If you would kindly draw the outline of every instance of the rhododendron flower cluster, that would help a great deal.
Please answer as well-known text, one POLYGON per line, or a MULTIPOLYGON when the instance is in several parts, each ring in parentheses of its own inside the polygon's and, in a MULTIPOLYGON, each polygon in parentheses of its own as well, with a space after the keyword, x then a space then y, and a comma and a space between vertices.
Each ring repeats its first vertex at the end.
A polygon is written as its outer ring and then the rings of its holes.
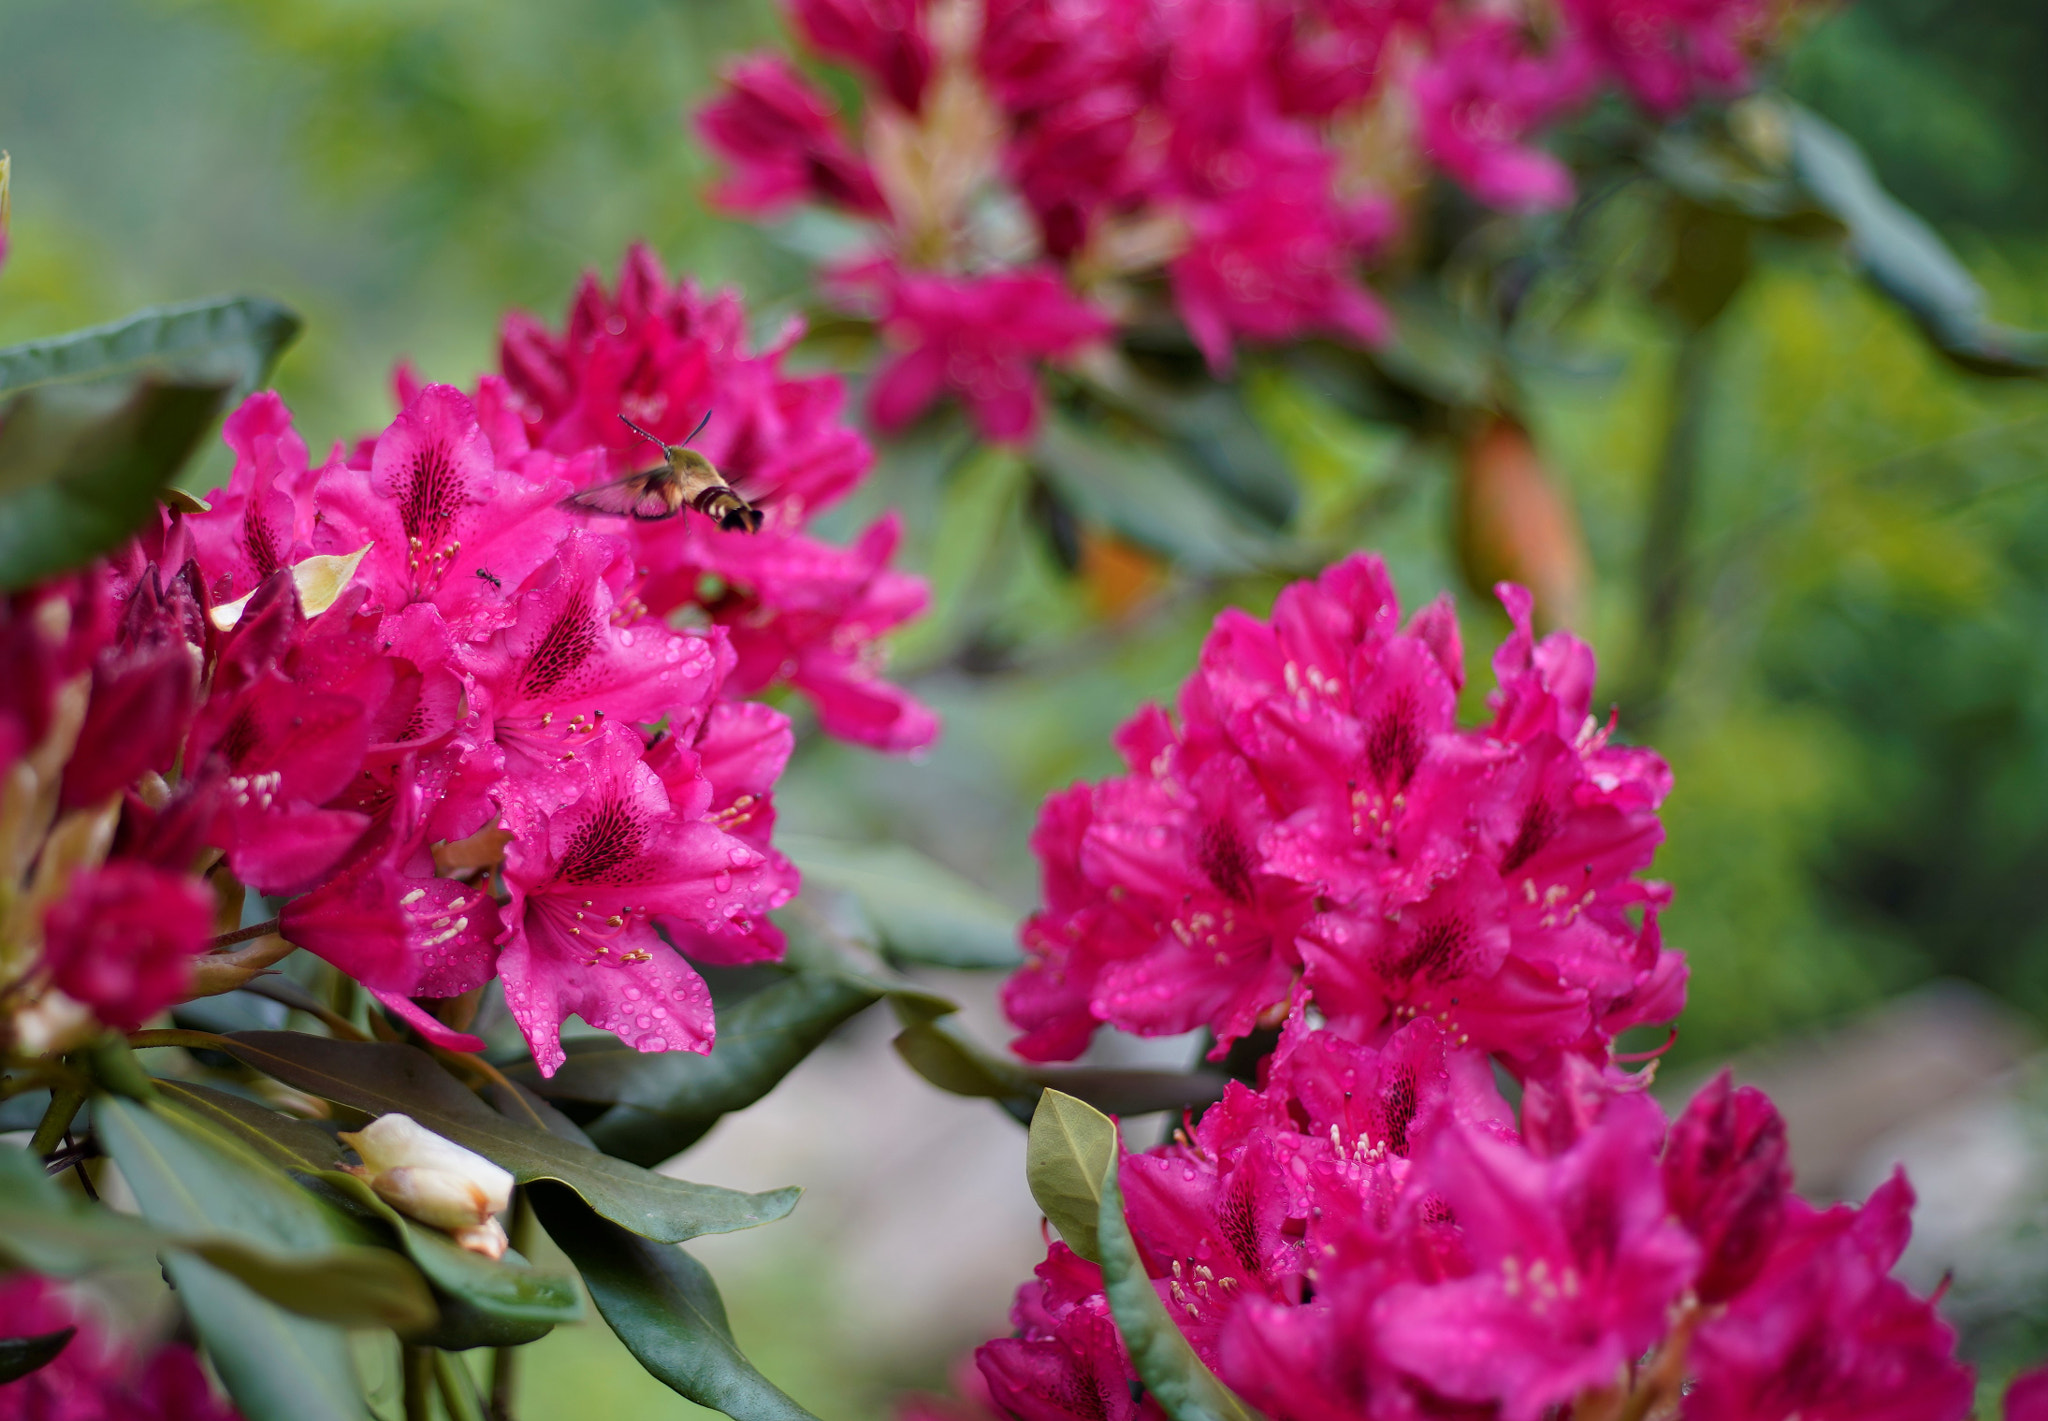
MULTIPOLYGON (((1670 1126, 1636 1081, 1617 1071, 1578 1080, 1570 1127, 1535 1122, 1526 1097, 1520 1134, 1479 1058, 1425 1019, 1407 1023, 1376 1049, 1295 1018, 1254 1090, 1238 1083, 1177 1142, 1121 1161, 1131 1231, 1159 1295, 1204 1364, 1265 1415, 1297 1421, 1454 1415, 1532 1421, 1545 1416, 1683 1415, 1691 1421, 1754 1421, 1871 1416, 1959 1421, 1970 1412, 1974 1382, 1931 1304, 1888 1276, 1908 1235, 1912 1190, 1896 1175, 1861 1205, 1815 1209, 1792 1195, 1781 1121, 1763 1095, 1716 1078, 1670 1126)), ((983 1345, 976 1357, 998 1410, 1026 1421, 1165 1415, 1143 1388, 1111 1320, 1099 1269, 1056 1243, 1012 1311, 1016 1335, 983 1345)))
POLYGON ((216 1394, 192 1348, 174 1341, 144 1350, 110 1332, 91 1309, 53 1280, 24 1272, 0 1281, 0 1339, 31 1338, 76 1329, 55 1359, 0 1388, 0 1421, 239 1421, 240 1412, 216 1394))
POLYGON ((1662 836, 1656 813, 1670 775, 1654 752, 1612 744, 1611 728, 1589 715, 1594 672, 1590 649, 1565 632, 1535 641, 1526 591, 1502 587, 1516 630, 1495 656, 1491 720, 1470 730, 1454 723, 1464 657, 1449 601, 1437 601, 1405 623, 1383 563, 1360 554, 1282 593, 1268 622, 1234 610, 1222 613, 1180 698, 1178 718, 1149 706, 1118 733, 1129 774, 1053 796, 1033 839, 1045 869, 1045 907, 1026 924, 1027 964, 1004 991, 1022 1055, 1042 1061, 1076 1056, 1101 1022, 1148 1035, 1210 1028, 1219 1052, 1307 992, 1325 1018, 1367 1038, 1418 1016, 1439 1022, 1455 1042, 1530 1063, 1558 1050, 1600 1050, 1618 1030, 1675 1016, 1683 998, 1683 960, 1662 945, 1655 918, 1667 890, 1640 877, 1662 836))
POLYGON ((899 353, 873 391, 875 419, 886 428, 910 419, 943 387, 963 399, 989 439, 1029 437, 1036 363, 1073 358, 1116 326, 1156 323, 1159 279, 1182 326, 1216 371, 1229 368, 1236 344, 1318 334, 1372 344, 1386 336, 1388 319, 1361 281, 1362 270, 1405 224, 1418 170, 1432 164, 1487 205, 1513 210, 1561 206, 1573 196, 1570 172, 1537 144, 1545 130, 1615 84, 1657 118, 1748 87, 1748 56, 1769 41, 1774 14, 1756 0, 1572 0, 1560 7, 1425 0, 790 0, 795 29, 816 54, 856 70, 865 92, 861 132, 840 121, 831 100, 781 57, 757 54, 730 66, 725 92, 698 115, 700 134, 732 167, 714 196, 734 211, 770 215, 809 201, 874 225, 872 250, 842 267, 841 297, 868 309, 899 353))
MULTIPOLYGON (((1148 707, 1119 733, 1130 773, 1051 797, 1036 837, 1047 906, 1026 925, 1027 961, 1005 993, 1028 1057, 1072 1057, 1103 1022, 1146 1033, 1209 1029, 1220 1053, 1260 1027, 1280 1027, 1250 1086, 1240 1079, 1171 1142, 1119 1162, 1128 1221, 1146 1274, 1200 1360, 1262 1413, 1289 1421, 1460 1415, 1515 1421, 1679 1414, 1718 1421, 1867 1416, 1962 1419, 1974 1386, 1933 1306, 1889 1276, 1907 1242, 1912 1194, 1901 1174, 1859 1207, 1812 1208, 1792 1194, 1784 1124, 1766 1096, 1719 1076, 1671 1123, 1613 1051, 1618 1032, 1678 1014, 1685 968, 1656 932, 1664 888, 1640 878, 1661 836, 1656 812, 1671 777, 1654 752, 1621 746, 1589 709, 1595 669, 1589 648, 1564 632, 1536 641, 1525 590, 1500 587, 1514 630, 1493 659, 1498 686, 1483 725, 1456 724, 1463 655, 1450 604, 1441 600, 1404 621, 1383 564, 1359 555, 1281 593, 1270 620, 1223 612, 1173 715, 1148 707), (1500 1095, 1498 1065, 1520 1085, 1518 1110, 1500 1095)), ((1015 1333, 976 1354, 994 1406, 1021 1421, 1162 1416, 1121 1340, 1099 1268, 1058 1243, 1014 1306, 1015 1333)))
POLYGON ((918 747, 936 731, 932 715, 879 677, 874 638, 921 608, 923 585, 885 568, 895 533, 886 519, 845 550, 804 533, 807 514, 845 493, 867 467, 867 448, 837 421, 837 386, 780 374, 779 353, 749 354, 737 301, 673 286, 636 250, 615 299, 590 282, 564 337, 517 318, 506 330, 506 376, 485 377, 474 395, 401 377, 404 408, 387 430, 314 466, 277 395, 256 394, 226 421, 234 473, 203 512, 169 512, 113 562, 10 600, 0 630, 0 764, 7 764, 6 974, 22 1040, 46 1045, 100 1023, 126 1029, 190 993, 195 957, 214 940, 217 892, 235 884, 282 901, 277 931, 340 968, 433 1043, 468 1050, 482 1044, 419 1003, 464 997, 496 976, 543 1072, 563 1062, 558 1029, 571 1013, 643 1050, 709 1050, 715 1035, 709 991, 684 959, 733 964, 778 958, 783 938, 764 915, 797 892, 797 871, 772 845, 773 788, 794 743, 789 718, 749 695, 785 683, 810 696, 826 729, 887 749, 918 747), (726 534, 698 514, 646 525, 564 507, 568 494, 646 461, 617 413, 681 439, 709 409, 708 452, 765 501, 763 532, 726 534))

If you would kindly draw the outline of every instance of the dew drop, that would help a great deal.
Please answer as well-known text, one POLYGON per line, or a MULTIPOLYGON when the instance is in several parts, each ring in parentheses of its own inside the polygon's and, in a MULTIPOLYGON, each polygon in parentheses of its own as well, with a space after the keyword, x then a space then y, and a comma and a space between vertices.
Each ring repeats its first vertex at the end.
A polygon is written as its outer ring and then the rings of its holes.
POLYGON ((732 875, 725 871, 720 871, 714 877, 712 881, 715 890, 720 893, 724 893, 730 891, 733 882, 732 875))

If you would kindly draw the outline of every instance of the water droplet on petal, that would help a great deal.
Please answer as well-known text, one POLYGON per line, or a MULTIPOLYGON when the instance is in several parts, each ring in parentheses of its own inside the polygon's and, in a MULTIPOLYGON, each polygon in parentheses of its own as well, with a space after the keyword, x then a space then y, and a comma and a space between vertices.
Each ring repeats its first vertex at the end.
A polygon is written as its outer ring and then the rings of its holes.
POLYGON ((730 891, 733 882, 732 875, 725 871, 720 871, 714 877, 712 881, 715 890, 720 893, 724 893, 730 891))

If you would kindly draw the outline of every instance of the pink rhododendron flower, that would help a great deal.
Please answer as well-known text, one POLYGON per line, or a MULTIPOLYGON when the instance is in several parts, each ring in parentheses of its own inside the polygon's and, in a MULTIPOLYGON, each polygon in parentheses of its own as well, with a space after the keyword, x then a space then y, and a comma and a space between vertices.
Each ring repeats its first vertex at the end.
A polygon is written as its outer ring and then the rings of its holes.
POLYGON ((1575 40, 1618 77, 1638 103, 1661 117, 1671 117, 1702 96, 1732 97, 1750 86, 1744 43, 1759 36, 1767 21, 1768 8, 1757 0, 1564 0, 1563 8, 1575 40))
POLYGON ((742 695, 789 683, 814 700, 827 731, 882 749, 909 750, 928 744, 938 731, 935 716, 880 676, 879 637, 923 609, 923 583, 884 567, 897 542, 892 523, 876 523, 851 550, 828 545, 802 532, 809 517, 850 492, 872 461, 866 443, 838 420, 844 393, 830 377, 794 378, 779 371, 787 341, 758 354, 749 351, 740 305, 729 295, 706 300, 689 283, 670 284, 649 252, 633 249, 614 295, 587 279, 561 337, 525 317, 508 321, 503 342, 505 384, 483 383, 478 401, 511 415, 496 441, 553 450, 604 449, 607 463, 584 481, 648 466, 652 452, 617 421, 622 412, 663 438, 682 440, 711 412, 695 443, 742 493, 759 501, 766 520, 761 533, 726 532, 697 517, 649 524, 604 520, 603 533, 627 539, 640 580, 632 591, 651 615, 664 618, 691 606, 728 629, 737 659, 730 685, 742 695))
POLYGON ((1016 1049, 1035 1060, 1071 1057, 1101 1021, 1152 1034, 1209 1026, 1222 1048, 1288 1001, 1298 978, 1330 1019, 1367 1036, 1418 1015, 1438 1019, 1462 1042, 1524 1058, 1587 1039, 1597 1049, 1623 1027, 1671 1017, 1682 1003, 1683 959, 1663 948, 1652 918, 1664 890, 1638 879, 1662 834, 1654 811, 1669 783, 1661 761, 1647 751, 1618 749, 1589 717, 1591 652, 1564 633, 1534 644, 1526 593, 1503 591, 1518 627, 1496 660, 1495 723, 1481 731, 1459 731, 1453 721, 1462 657, 1448 604, 1432 605, 1401 630, 1396 596, 1379 560, 1359 555, 1283 592, 1268 623, 1231 610, 1219 616, 1175 719, 1148 707, 1118 737, 1130 773, 1050 799, 1033 844, 1045 869, 1046 907, 1025 926, 1026 966, 1005 988, 1006 1010, 1025 1032, 1016 1049))
POLYGON ((71 1328, 77 1331, 51 1362, 0 1388, 0 1421, 241 1421, 238 1411, 215 1392, 191 1347, 172 1341, 144 1351, 113 1336, 91 1310, 77 1302, 54 1280, 20 1272, 0 1282, 0 1338, 35 1337, 71 1328))
POLYGON ((146 864, 118 861, 76 874, 67 893, 45 912, 42 964, 57 989, 90 1008, 99 1021, 123 1031, 138 1029, 144 1020, 181 998, 191 979, 193 960, 211 938, 215 898, 201 881, 146 864))
POLYGON ((1069 358, 1111 331, 1108 319, 1068 291, 1057 277, 1046 271, 1026 271, 986 277, 949 277, 909 272, 881 262, 841 272, 836 279, 843 290, 871 295, 882 330, 903 348, 876 376, 870 398, 874 420, 885 431, 905 427, 949 391, 963 400, 984 436, 997 442, 1020 442, 1031 436, 1037 422, 1039 398, 1036 370, 1039 361, 1069 358))
POLYGON ((561 1021, 572 1012, 646 1052, 684 1049, 708 1053, 714 1037, 709 989, 654 930, 655 918, 739 933, 787 897, 787 890, 762 873, 765 855, 717 827, 709 814, 714 787, 699 775, 677 794, 643 760, 639 734, 613 722, 573 753, 584 784, 565 807, 548 811, 512 796, 505 807, 515 836, 507 850, 504 876, 509 895, 498 967, 510 1006, 544 1074, 552 1074, 566 1058, 557 1039, 561 1021))
POLYGON ((1544 209, 1569 204, 1574 190, 1570 174, 1560 161, 1528 144, 1534 131, 1577 98, 1580 86, 1555 61, 1529 54, 1519 29, 1512 21, 1499 19, 1476 22, 1459 39, 1436 54, 1415 76, 1412 85, 1425 150, 1434 161, 1483 203, 1510 210, 1544 209))
POLYGON ((322 474, 309 472, 306 446, 292 425, 290 412, 276 393, 262 390, 246 399, 224 422, 223 437, 236 456, 228 486, 208 495, 209 511, 185 520, 196 557, 214 576, 207 590, 211 601, 223 604, 250 593, 270 576, 310 555, 315 509, 312 493, 322 474))
POLYGON ((1283 165, 1263 169, 1263 181, 1196 209, 1188 249, 1169 265, 1176 305, 1195 343, 1218 374, 1229 371, 1233 336, 1275 341, 1317 331, 1375 346, 1391 332, 1385 311, 1358 281, 1353 270, 1361 229, 1370 230, 1370 221, 1341 212, 1329 198, 1329 163, 1312 160, 1290 173, 1283 165))
POLYGON ((2048 1367, 2039 1367, 2014 1377, 2005 1391, 2003 1405, 2003 1421, 2041 1421, 2048 1416, 2048 1367))
POLYGON ((562 541, 553 560, 535 572, 513 601, 514 623, 462 651, 480 715, 488 719, 508 773, 519 780, 523 798, 541 808, 552 808, 581 786, 567 752, 589 741, 607 720, 650 725, 667 719, 671 732, 691 738, 715 699, 733 658, 723 636, 678 632, 651 618, 635 616, 623 593, 634 577, 624 542, 579 528, 562 541))
POLYGON ((1701 1326, 1692 1344, 1700 1385, 1687 1399, 1686 1416, 1704 1421, 1837 1421, 1959 1421, 1970 1412, 1974 1389, 1971 1371, 1954 1358, 1955 1335, 1930 1306, 1889 1275, 1910 1237, 1911 1190, 1902 1173, 1893 1175, 1860 1209, 1841 1204, 1822 1211, 1792 1199, 1770 1256, 1753 1282, 1701 1326))
POLYGON ((708 143, 734 166, 735 174, 715 191, 714 200, 733 211, 770 214, 804 198, 865 216, 887 217, 888 208, 865 161, 854 152, 836 124, 832 104, 782 57, 763 53, 737 61, 724 72, 724 94, 698 113, 696 123, 708 143))
POLYGON ((1656 1154, 1665 1126, 1655 1103, 1637 1095, 1616 1100, 1596 1128, 1564 1154, 1540 1160, 1522 1146, 1453 1127, 1435 1132, 1420 1152, 1403 1202, 1421 1212, 1447 1211, 1457 1224, 1460 1257, 1449 1278, 1398 1283, 1373 1305, 1378 1334, 1387 1353, 1442 1394, 1463 1400, 1501 1402, 1505 1421, 1530 1421, 1586 1388, 1605 1384, 1665 1334, 1669 1309, 1684 1291, 1698 1265, 1699 1247, 1666 1213, 1656 1154))
MULTIPOLYGON (((1577 1135, 1550 1153, 1520 1140, 1481 1053, 1451 1044, 1431 1021, 1411 1021, 1378 1050, 1311 1026, 1297 1010, 1253 1090, 1239 1083, 1175 1141, 1121 1162, 1128 1223, 1163 1303, 1204 1364, 1265 1414, 1305 1421, 1409 1421, 1417 1416, 1534 1417, 1624 1401, 1650 1415, 1684 1397, 1684 1415, 1768 1417, 1857 1415, 1959 1417, 1967 1407, 1969 1373, 1952 1360, 1953 1336, 1887 1273, 1905 1238, 1904 1185, 1889 1186, 1863 1211, 1816 1212, 1793 1200, 1767 1266, 1746 1282, 1721 1269, 1726 1303, 1704 1304, 1694 1290, 1724 1256, 1753 1181, 1773 1178, 1770 1148, 1728 1154, 1715 1143, 1732 1112, 1739 1141, 1769 1103, 1731 1095, 1724 1080, 1701 1095, 1667 1147, 1662 1116, 1637 1081, 1601 1083, 1598 1073, 1547 1089, 1584 1098, 1577 1135), (1666 1194, 1667 1177, 1689 1181, 1684 1198, 1666 1194)), ((1013 1310, 1014 1337, 985 1344, 976 1356, 999 1411, 1040 1421, 1132 1416, 1151 1407, 1108 1313, 1099 1270, 1056 1244, 1013 1310)))
POLYGON ((1720 1303, 1749 1285, 1768 1259, 1791 1195, 1792 1178, 1783 1122, 1766 1095, 1752 1087, 1734 1088, 1726 1070, 1701 1090, 1672 1128, 1662 1163, 1667 1200, 1672 1212, 1703 1245, 1703 1265, 1695 1286, 1703 1303, 1720 1303))
POLYGON ((792 15, 805 37, 819 52, 860 67, 899 107, 914 113, 920 108, 934 60, 923 20, 929 0, 789 0, 792 15))

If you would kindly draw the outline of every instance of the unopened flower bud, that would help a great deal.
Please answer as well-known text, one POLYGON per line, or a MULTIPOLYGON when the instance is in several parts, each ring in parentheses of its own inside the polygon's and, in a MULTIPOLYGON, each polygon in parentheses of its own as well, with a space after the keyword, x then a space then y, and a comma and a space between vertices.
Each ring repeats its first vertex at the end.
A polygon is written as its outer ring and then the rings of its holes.
POLYGON ((491 1161, 431 1131, 404 1114, 386 1114, 359 1131, 338 1136, 358 1153, 364 1163, 352 1171, 364 1178, 378 1195, 402 1212, 432 1226, 450 1231, 463 1247, 494 1257, 503 1255, 506 1237, 492 1216, 509 1207, 514 1177, 491 1161))

